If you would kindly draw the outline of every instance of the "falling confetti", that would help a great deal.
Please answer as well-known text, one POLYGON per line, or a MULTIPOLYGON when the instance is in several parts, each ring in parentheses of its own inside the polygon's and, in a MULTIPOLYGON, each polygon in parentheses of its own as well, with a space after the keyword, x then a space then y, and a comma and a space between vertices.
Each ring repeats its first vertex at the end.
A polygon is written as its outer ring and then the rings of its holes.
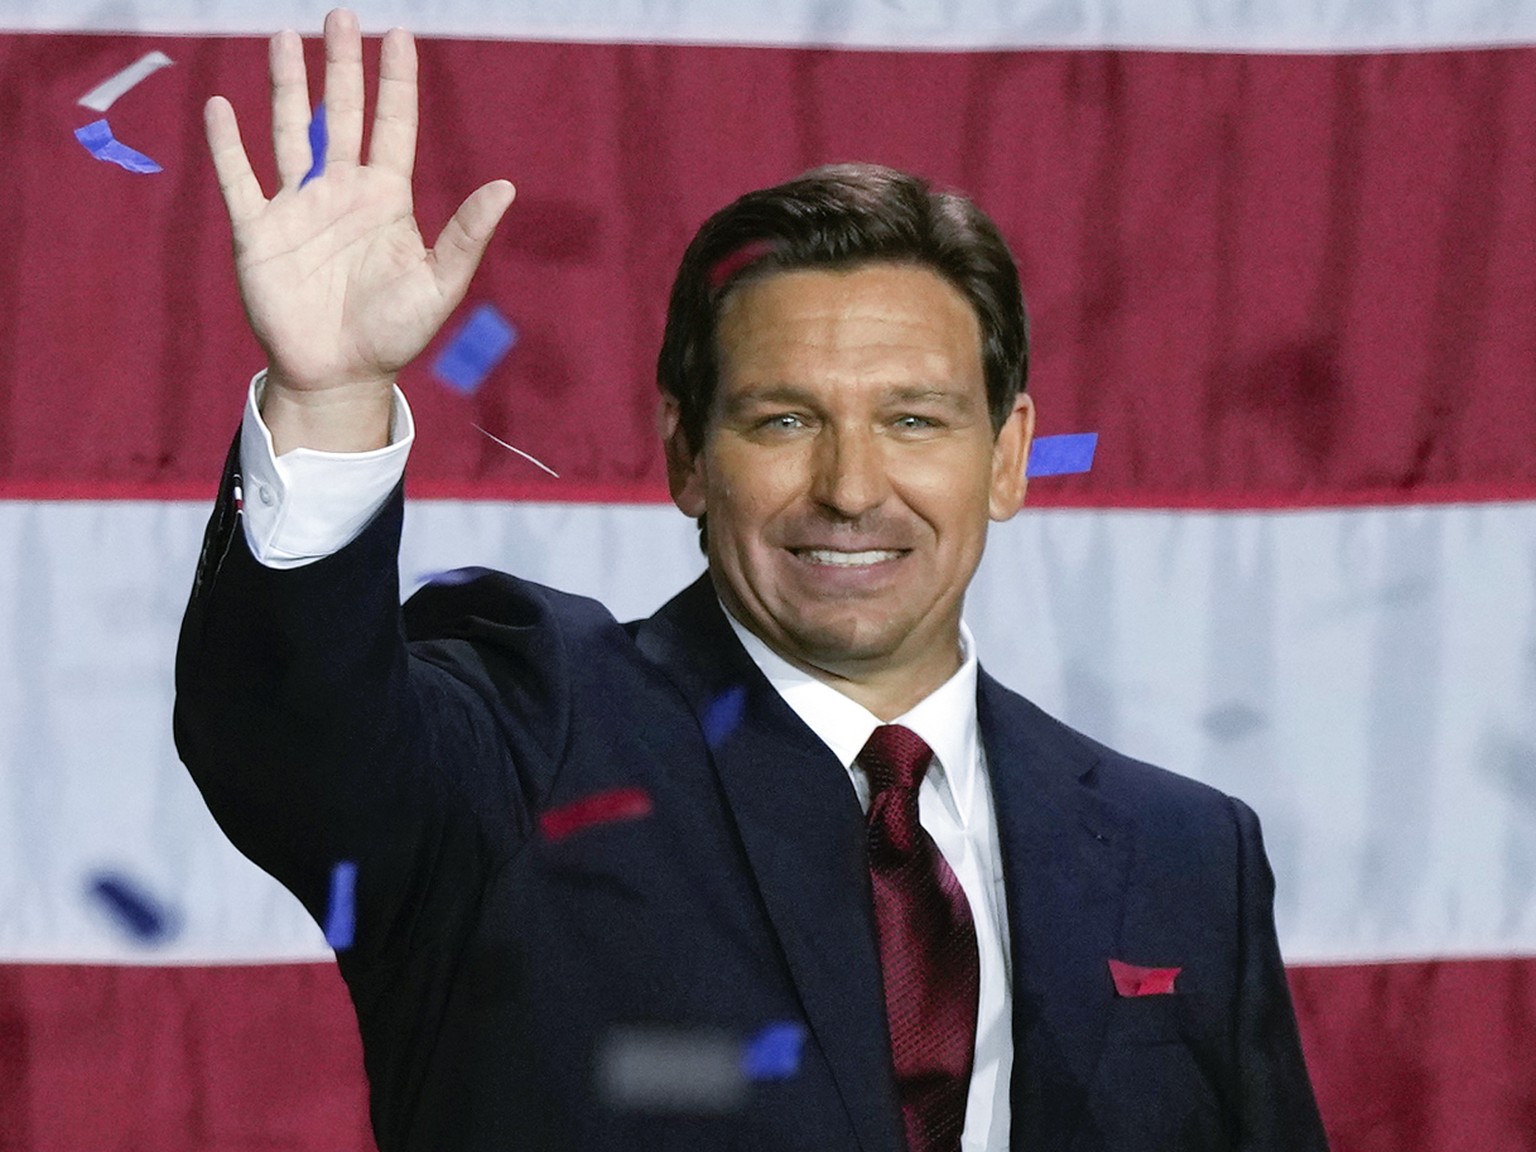
POLYGON ((83 146, 98 160, 117 165, 131 172, 147 174, 163 171, 161 165, 143 154, 121 143, 114 138, 107 120, 103 118, 76 129, 74 134, 83 146))
POLYGON ((1098 437, 1098 433, 1082 433, 1038 438, 1033 442, 1025 475, 1031 478, 1089 472, 1092 464, 1098 437))
POLYGON ((355 932, 355 891, 357 868, 355 861, 340 861, 334 867, 331 874, 329 900, 324 928, 326 940, 332 949, 339 952, 348 949, 353 945, 355 932))
POLYGON ((105 113, 116 100, 156 71, 173 64, 171 58, 159 51, 153 51, 142 56, 139 60, 105 80, 80 98, 77 103, 96 112, 105 113))
POLYGON ((172 938, 177 932, 177 918, 170 909, 129 876, 119 872, 99 871, 88 877, 87 892, 97 906, 106 911, 120 930, 140 943, 161 944, 172 938))
POLYGON ((799 1070, 802 1051, 807 1034, 804 1026, 796 1022, 788 1021, 769 1025, 748 1042, 742 1060, 743 1074, 751 1081, 778 1081, 792 1078, 799 1070))
POLYGON ((745 714, 746 690, 743 685, 735 685, 708 703, 703 717, 702 724, 706 741, 711 749, 717 749, 739 727, 745 714))
POLYGON ((558 474, 554 470, 523 450, 519 449, 495 436, 477 424, 473 424, 472 426, 497 444, 534 464, 552 476, 558 479, 558 474))
POLYGON ((590 826, 640 819, 649 816, 653 809, 651 796, 644 788, 627 787, 600 791, 548 810, 539 817, 540 832, 550 841, 559 840, 590 826))
POLYGON ((445 384, 465 394, 473 393, 482 385, 485 379, 517 341, 518 332, 490 303, 484 303, 477 307, 440 353, 432 365, 432 371, 445 384))
POLYGON ((748 1095, 748 1082, 743 1072, 740 1042, 724 1032, 646 1027, 615 1028, 600 1047, 596 1071, 600 1095, 610 1107, 628 1111, 698 1114, 725 1114, 742 1107, 748 1095))
POLYGON ((323 102, 315 108, 308 130, 308 136, 312 160, 311 166, 300 182, 300 189, 324 173, 328 144, 328 133, 325 106, 323 102))

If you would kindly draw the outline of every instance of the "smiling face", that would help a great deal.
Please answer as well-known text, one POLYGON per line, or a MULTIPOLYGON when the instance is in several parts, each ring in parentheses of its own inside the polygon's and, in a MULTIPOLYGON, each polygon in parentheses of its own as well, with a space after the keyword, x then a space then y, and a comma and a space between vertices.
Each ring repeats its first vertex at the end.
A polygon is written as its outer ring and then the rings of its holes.
POLYGON ((666 408, 669 472, 674 500, 690 516, 708 515, 708 562, 717 591, 732 615, 786 659, 838 687, 886 719, 899 714, 949 678, 959 664, 958 628, 964 593, 982 553, 989 519, 1008 519, 1021 505, 1033 410, 1022 394, 998 436, 989 421, 977 319, 963 296, 937 273, 916 265, 872 263, 845 270, 783 270, 740 286, 727 298, 718 325, 719 379, 701 451, 690 454, 672 402, 666 408))

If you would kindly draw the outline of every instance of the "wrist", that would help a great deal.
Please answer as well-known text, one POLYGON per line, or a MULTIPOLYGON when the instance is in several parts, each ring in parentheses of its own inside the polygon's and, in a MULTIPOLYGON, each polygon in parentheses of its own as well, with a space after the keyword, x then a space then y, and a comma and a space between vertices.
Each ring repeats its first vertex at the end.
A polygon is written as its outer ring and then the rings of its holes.
POLYGON ((369 452, 389 445, 395 381, 389 378, 341 383, 319 389, 294 387, 286 383, 279 372, 269 367, 259 394, 258 410, 272 437, 274 451, 278 456, 300 447, 335 453, 369 452))

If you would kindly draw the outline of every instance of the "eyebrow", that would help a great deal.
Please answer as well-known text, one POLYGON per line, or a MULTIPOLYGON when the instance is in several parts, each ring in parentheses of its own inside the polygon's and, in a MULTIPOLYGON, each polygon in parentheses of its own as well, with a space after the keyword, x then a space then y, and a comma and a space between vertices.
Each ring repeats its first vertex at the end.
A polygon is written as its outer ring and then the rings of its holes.
POLYGON ((892 393, 892 398, 900 402, 911 403, 935 402, 961 409, 970 408, 972 398, 969 393, 950 389, 920 386, 910 386, 897 389, 892 393))
MULTIPOLYGON (((751 387, 726 398, 725 410, 737 411, 757 405, 768 404, 816 405, 819 401, 814 393, 799 386, 786 383, 779 383, 758 387, 751 387)), ((966 392, 932 386, 912 385, 893 389, 886 398, 897 403, 934 403, 960 410, 968 410, 972 405, 972 397, 966 392)))
POLYGON ((757 404, 801 404, 814 402, 815 398, 808 390, 784 383, 756 387, 752 387, 726 396, 727 406, 731 408, 739 408, 757 404))

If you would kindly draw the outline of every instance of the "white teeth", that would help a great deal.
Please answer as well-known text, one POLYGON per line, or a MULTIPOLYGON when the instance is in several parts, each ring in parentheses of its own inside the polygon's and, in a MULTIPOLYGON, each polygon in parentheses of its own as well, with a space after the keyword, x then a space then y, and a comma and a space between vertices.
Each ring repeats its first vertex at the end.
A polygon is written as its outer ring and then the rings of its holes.
POLYGON ((807 549, 799 554, 812 563, 846 567, 867 566, 894 559, 900 556, 901 552, 893 550, 872 550, 851 552, 822 549, 807 549))

